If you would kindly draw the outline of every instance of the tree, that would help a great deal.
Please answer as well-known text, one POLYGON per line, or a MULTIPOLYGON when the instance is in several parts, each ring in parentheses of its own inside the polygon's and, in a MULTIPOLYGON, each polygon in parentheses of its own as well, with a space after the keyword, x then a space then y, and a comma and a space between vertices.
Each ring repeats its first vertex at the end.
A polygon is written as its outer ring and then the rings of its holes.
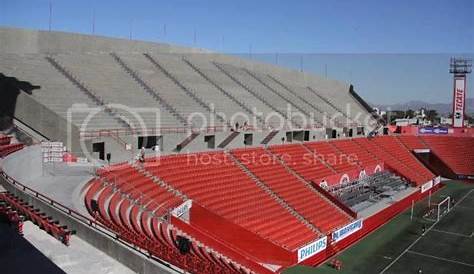
POLYGON ((439 116, 436 110, 427 110, 426 112, 426 116, 427 120, 431 121, 432 122, 439 121, 439 116))
POLYGON ((408 109, 405 113, 406 118, 413 118, 415 116, 415 112, 411 109, 408 109))

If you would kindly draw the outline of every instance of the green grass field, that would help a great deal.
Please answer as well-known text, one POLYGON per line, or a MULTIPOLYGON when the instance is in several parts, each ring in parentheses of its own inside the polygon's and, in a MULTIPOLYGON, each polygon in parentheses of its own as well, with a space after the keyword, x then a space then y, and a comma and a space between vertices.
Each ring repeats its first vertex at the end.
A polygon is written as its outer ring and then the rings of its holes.
POLYGON ((299 266, 286 270, 284 274, 325 273, 417 273, 420 267, 424 273, 474 273, 474 238, 471 234, 474 230, 474 190, 474 185, 451 181, 447 185, 432 196, 431 201, 433 203, 443 200, 447 196, 454 198, 456 203, 464 197, 463 201, 437 223, 423 219, 422 215, 426 211, 428 203, 427 198, 417 203, 414 209, 414 219, 410 220, 410 208, 383 226, 337 256, 343 263, 343 269, 338 271, 325 264, 318 267, 299 266), (429 229, 424 236, 420 236, 424 224, 429 229))

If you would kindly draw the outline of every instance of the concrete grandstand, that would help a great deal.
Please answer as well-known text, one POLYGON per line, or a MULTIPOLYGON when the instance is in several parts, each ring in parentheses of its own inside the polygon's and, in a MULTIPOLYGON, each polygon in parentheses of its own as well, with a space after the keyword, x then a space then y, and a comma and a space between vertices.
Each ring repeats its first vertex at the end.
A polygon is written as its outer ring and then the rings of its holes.
POLYGON ((27 126, 44 124, 39 120, 52 115, 57 124, 42 128, 39 132, 47 138, 67 142, 65 121, 71 120, 70 151, 81 155, 80 138, 91 152, 93 143, 104 143, 104 153, 113 151, 112 162, 124 160, 123 154, 129 156, 123 144, 129 144, 135 152, 138 148, 137 136, 156 136, 162 152, 170 152, 183 149, 190 151, 201 151, 207 149, 240 147, 246 141, 247 145, 281 143, 281 138, 302 140, 324 139, 326 135, 352 136, 373 130, 378 124, 369 112, 349 91, 353 91, 348 84, 274 66, 190 48, 81 35, 22 30, 0 29, 2 62, 3 77, 15 77, 17 81, 26 81, 35 87, 30 97, 21 92, 16 99, 15 118, 27 126), (228 135, 237 122, 241 126, 246 124, 246 130, 234 138, 228 135), (269 115, 276 112, 285 121, 269 115), (33 107, 37 115, 28 115, 33 107), (91 109, 98 112, 90 116, 91 109))
POLYGON ((102 252, 112 259, 105 267, 143 273, 279 273, 297 265, 319 265, 385 223, 412 204, 442 187, 441 177, 472 180, 474 175, 474 132, 467 128, 441 137, 428 134, 384 134, 383 124, 350 84, 280 67, 193 48, 65 33, 0 28, 0 85, 2 93, 2 126, 5 132, 0 137, 2 184, 8 192, 2 192, 3 202, 0 208, 17 224, 24 221, 16 215, 39 216, 37 223, 63 242, 72 246, 81 239, 89 243, 91 252, 102 252), (55 155, 53 160, 44 157, 48 153, 55 155))

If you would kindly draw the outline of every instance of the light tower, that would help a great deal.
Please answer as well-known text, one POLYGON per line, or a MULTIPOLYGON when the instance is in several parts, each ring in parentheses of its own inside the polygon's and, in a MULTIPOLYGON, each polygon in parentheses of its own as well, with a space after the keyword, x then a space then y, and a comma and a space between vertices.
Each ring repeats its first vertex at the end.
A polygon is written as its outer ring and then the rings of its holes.
POLYGON ((464 123, 466 106, 465 106, 467 87, 467 74, 471 73, 472 61, 473 60, 461 58, 454 58, 454 57, 450 59, 450 66, 449 73, 453 74, 454 80, 453 103, 453 127, 457 128, 464 127, 464 123))

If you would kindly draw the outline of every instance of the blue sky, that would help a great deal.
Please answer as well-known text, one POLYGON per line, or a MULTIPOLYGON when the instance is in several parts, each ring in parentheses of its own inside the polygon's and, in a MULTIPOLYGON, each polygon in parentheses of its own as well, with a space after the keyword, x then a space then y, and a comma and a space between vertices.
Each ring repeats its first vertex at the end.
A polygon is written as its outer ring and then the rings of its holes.
MULTIPOLYGON (((420 99, 430 102, 441 102, 450 101, 452 83, 451 76, 447 73, 449 57, 453 55, 464 55, 471 56, 474 51, 474 1, 468 0, 358 0, 344 0, 270 1, 185 0, 164 1, 140 0, 115 1, 19 0, 0 0, 0 25, 43 30, 48 30, 49 6, 50 1, 53 7, 52 30, 92 34, 92 21, 95 13, 95 34, 116 37, 128 38, 131 30, 134 39, 195 46, 232 54, 237 53, 248 55, 250 48, 253 58, 276 62, 275 53, 279 53, 278 64, 300 69, 303 58, 303 70, 325 75, 327 66, 327 76, 353 83, 359 93, 369 101, 376 103, 401 102, 420 99)), ((474 91, 470 83, 471 98, 474 91)))

